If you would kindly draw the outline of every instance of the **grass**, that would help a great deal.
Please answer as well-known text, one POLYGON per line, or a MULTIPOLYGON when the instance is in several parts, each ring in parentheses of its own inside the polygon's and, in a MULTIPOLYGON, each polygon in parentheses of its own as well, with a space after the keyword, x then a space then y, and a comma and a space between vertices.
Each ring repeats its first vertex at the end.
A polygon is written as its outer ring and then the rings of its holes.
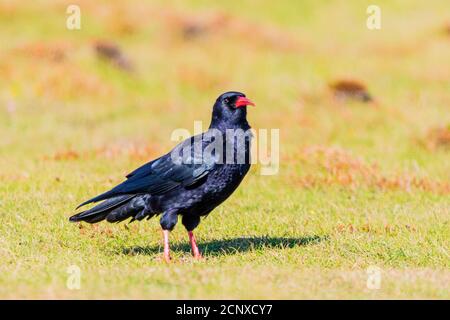
POLYGON ((0 2, 0 137, 0 298, 251 298, 344 298, 361 299, 384 298, 449 298, 450 268, 449 250, 450 174, 448 138, 450 93, 448 87, 450 56, 450 37, 444 32, 449 18, 445 1, 377 1, 382 10, 382 30, 370 31, 365 26, 367 4, 363 1, 290 1, 255 5, 253 1, 208 2, 191 0, 145 4, 139 2, 78 1, 82 14, 82 30, 70 31, 65 28, 65 1, 38 1, 24 5, 13 1, 0 2), (248 115, 253 128, 280 128, 280 168, 278 176, 261 176, 256 165, 235 194, 200 224, 195 234, 206 259, 198 263, 191 258, 186 234, 181 223, 171 235, 174 263, 168 266, 161 261, 161 237, 158 220, 129 224, 72 225, 67 221, 78 203, 119 183, 126 173, 175 146, 169 135, 175 127, 193 130, 194 119, 209 123, 210 107, 217 95, 231 89, 242 91, 258 104, 248 115), (335 99, 329 84, 348 79, 364 84, 375 102, 335 99), (132 73, 96 56, 94 44, 98 39, 114 42, 133 65, 132 73), (74 264, 81 269, 81 289, 67 289, 68 268, 74 264), (367 288, 370 267, 378 267, 382 275, 379 290, 367 288))

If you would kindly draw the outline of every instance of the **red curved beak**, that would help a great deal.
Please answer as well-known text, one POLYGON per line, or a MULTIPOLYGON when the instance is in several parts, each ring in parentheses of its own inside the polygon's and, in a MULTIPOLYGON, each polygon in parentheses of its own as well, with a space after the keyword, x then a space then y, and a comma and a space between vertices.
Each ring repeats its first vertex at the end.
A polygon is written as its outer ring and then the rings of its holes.
POLYGON ((252 101, 245 97, 242 97, 242 96, 238 98, 235 103, 236 108, 237 108, 249 105, 255 106, 255 105, 252 101))

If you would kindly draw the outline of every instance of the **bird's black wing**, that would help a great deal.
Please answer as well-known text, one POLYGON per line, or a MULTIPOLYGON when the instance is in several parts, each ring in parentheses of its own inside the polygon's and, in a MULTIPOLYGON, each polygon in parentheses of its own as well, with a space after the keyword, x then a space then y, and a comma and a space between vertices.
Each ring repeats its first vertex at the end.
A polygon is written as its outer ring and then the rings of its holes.
POLYGON ((79 207, 95 202, 122 195, 129 195, 147 193, 153 195, 161 195, 179 186, 188 187, 200 182, 211 171, 215 164, 214 160, 206 160, 202 158, 202 151, 206 143, 202 143, 202 147, 198 151, 192 147, 187 155, 181 159, 180 157, 173 156, 173 152, 178 152, 193 141, 193 137, 179 144, 172 152, 150 162, 144 165, 127 175, 127 180, 126 180, 112 189, 89 200, 82 203, 79 207))

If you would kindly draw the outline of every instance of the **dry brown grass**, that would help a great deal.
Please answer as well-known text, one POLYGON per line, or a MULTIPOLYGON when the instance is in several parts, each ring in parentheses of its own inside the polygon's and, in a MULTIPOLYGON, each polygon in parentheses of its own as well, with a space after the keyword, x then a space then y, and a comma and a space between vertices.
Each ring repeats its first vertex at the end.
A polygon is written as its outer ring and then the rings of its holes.
POLYGON ((93 150, 81 152, 71 149, 58 151, 51 155, 44 156, 43 159, 47 161, 68 161, 82 159, 84 160, 96 158, 109 159, 115 159, 123 157, 128 157, 129 159, 143 161, 147 160, 161 152, 161 147, 147 143, 142 143, 134 141, 125 141, 122 142, 99 147, 93 150))
POLYGON ((269 47, 272 49, 284 51, 295 51, 300 50, 301 46, 299 42, 293 35, 274 26, 266 24, 262 25, 242 18, 236 17, 226 12, 220 11, 206 11, 199 13, 189 14, 179 11, 172 11, 170 12, 165 12, 159 17, 164 17, 163 22, 172 33, 178 34, 181 39, 188 40, 192 40, 203 37, 233 38, 242 40, 245 39, 245 43, 258 47, 269 47))
POLYGON ((120 69, 127 71, 132 71, 133 67, 131 62, 129 58, 125 55, 120 47, 116 44, 110 41, 98 40, 93 42, 93 47, 96 53, 99 58, 104 59, 108 61, 120 69))
POLYGON ((64 41, 55 40, 55 41, 26 42, 11 49, 1 52, 0 69, 3 79, 9 85, 16 83, 20 89, 40 98, 45 97, 50 99, 59 101, 82 94, 89 96, 110 96, 113 92, 112 85, 102 80, 99 75, 87 70, 79 65, 71 56, 77 54, 83 48, 77 45, 64 41), (23 85, 23 79, 26 79, 28 85, 23 85))
POLYGON ((440 148, 445 149, 450 149, 450 124, 449 126, 443 127, 437 127, 429 129, 427 134, 424 140, 424 143, 427 148, 431 150, 435 150, 440 148))
POLYGON ((446 194, 450 193, 450 183, 445 181, 439 181, 426 177, 419 177, 412 173, 405 172, 401 172, 388 175, 384 174, 376 163, 368 164, 363 160, 340 148, 332 147, 314 146, 303 149, 298 156, 301 161, 310 165, 316 168, 315 172, 307 174, 296 180, 299 185, 306 188, 325 186, 332 185, 337 185, 354 189, 361 187, 375 188, 383 190, 400 190, 409 192, 414 189, 441 194, 446 194))
POLYGON ((450 36, 450 21, 448 22, 444 25, 443 31, 445 32, 445 34, 450 36))
POLYGON ((13 53, 36 59, 45 59, 54 62, 61 62, 67 58, 67 52, 73 49, 73 45, 67 41, 54 41, 50 42, 31 42, 25 43, 13 49, 13 53))
MULTIPOLYGON (((109 96, 113 91, 111 85, 102 80, 98 75, 88 72, 73 64, 68 63, 55 66, 52 70, 48 70, 44 73, 40 73, 35 80, 35 92, 38 96, 63 97, 79 95, 81 93, 94 96, 109 96), (65 81, 60 81, 62 77, 65 81)), ((36 67, 36 69, 41 69, 41 67, 36 67)))
POLYGON ((417 228, 408 224, 391 224, 387 223, 383 225, 370 223, 358 224, 349 223, 347 224, 340 223, 336 225, 335 230, 338 233, 367 233, 376 234, 380 235, 385 234, 385 235, 390 234, 390 235, 397 234, 400 232, 416 232, 417 228))
POLYGON ((365 102, 369 102, 373 100, 372 96, 369 93, 366 85, 360 81, 356 80, 346 79, 341 80, 336 80, 330 84, 330 88, 334 95, 337 100, 355 100, 365 102))

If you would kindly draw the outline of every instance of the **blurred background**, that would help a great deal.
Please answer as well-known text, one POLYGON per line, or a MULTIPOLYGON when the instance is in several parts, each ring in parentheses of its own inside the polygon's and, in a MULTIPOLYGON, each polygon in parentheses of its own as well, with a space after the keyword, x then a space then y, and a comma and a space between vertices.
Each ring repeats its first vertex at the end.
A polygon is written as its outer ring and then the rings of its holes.
MULTIPOLYGON (((1 92, 2 150, 7 150, 8 157, 33 154, 46 156, 65 151, 84 152, 117 146, 117 153, 128 147, 145 156, 155 148, 167 149, 169 133, 175 128, 191 126, 194 120, 209 122, 211 105, 219 94, 228 90, 239 90, 256 100, 259 106, 249 114, 254 128, 282 128, 283 156, 291 156, 301 145, 338 144, 373 157, 380 157, 387 167, 401 166, 403 161, 413 158, 432 173, 443 174, 447 171, 429 164, 429 152, 421 152, 422 143, 435 149, 448 143, 449 101, 449 26, 447 1, 379 1, 382 17, 380 30, 369 30, 366 26, 368 2, 359 2, 283 1, 273 4, 250 1, 231 1, 212 3, 208 1, 159 1, 103 2, 77 1, 81 14, 81 30, 68 30, 66 26, 68 2, 62 1, 38 1, 26 4, 2 0, 1 5, 1 92), (367 91, 373 101, 362 100, 358 90, 367 91)), ((440 153, 432 156, 444 159, 440 153)))
MULTIPOLYGON (((253 128, 280 128, 280 172, 277 176, 263 177, 253 168, 242 189, 220 213, 229 213, 227 222, 214 217, 202 228, 203 239, 263 234, 296 236, 305 234, 340 235, 342 243, 352 246, 355 232, 360 232, 365 243, 374 237, 387 237, 397 230, 392 239, 382 245, 342 251, 331 244, 322 244, 322 254, 336 258, 325 263, 314 249, 293 249, 288 253, 292 267, 301 261, 311 267, 363 267, 375 263, 392 267, 448 268, 448 217, 450 185, 450 6, 447 0, 312 1, 200 1, 37 1, 27 2, 0 0, 0 209, 8 214, 1 217, 2 258, 10 262, 3 265, 4 297, 17 291, 19 279, 28 279, 29 296, 59 297, 63 295, 49 275, 57 272, 63 279, 68 257, 81 251, 84 261, 90 261, 88 250, 98 250, 107 257, 110 252, 101 250, 108 245, 117 248, 124 246, 120 239, 143 246, 150 240, 138 238, 157 231, 157 223, 138 225, 133 237, 121 226, 102 226, 85 240, 76 227, 65 222, 77 203, 116 184, 133 168, 169 150, 176 144, 169 137, 175 128, 193 129, 195 119, 209 124, 211 107, 218 95, 230 89, 243 92, 258 105, 249 110, 249 121, 253 128), (366 25, 370 3, 381 8, 381 30, 369 30, 366 25), (65 25, 72 13, 66 11, 70 3, 80 7, 80 29, 69 30, 65 25), (60 262, 55 247, 66 253, 60 262), (354 252, 363 254, 362 260, 354 259, 354 252), (35 288, 36 275, 42 275, 35 288), (110 232, 119 235, 111 239, 110 232)), ((206 297, 208 292, 176 290, 160 288, 159 297, 206 297)), ((256 297, 250 294, 233 295, 238 290, 231 285, 222 292, 230 297, 256 297)), ((437 295, 445 293, 427 287, 424 294, 437 295)), ((259 292, 273 291, 284 297, 280 290, 264 287, 259 292)), ((245 250, 243 256, 250 254, 248 262, 260 261, 245 250)), ((261 261, 260 265, 278 265, 275 258, 272 262, 261 261)), ((220 265, 226 257, 211 258, 220 265)), ((185 241, 181 230, 175 241, 185 241)), ((316 297, 321 297, 321 288, 316 289, 316 297)), ((158 243, 159 233, 151 241, 158 243)))

